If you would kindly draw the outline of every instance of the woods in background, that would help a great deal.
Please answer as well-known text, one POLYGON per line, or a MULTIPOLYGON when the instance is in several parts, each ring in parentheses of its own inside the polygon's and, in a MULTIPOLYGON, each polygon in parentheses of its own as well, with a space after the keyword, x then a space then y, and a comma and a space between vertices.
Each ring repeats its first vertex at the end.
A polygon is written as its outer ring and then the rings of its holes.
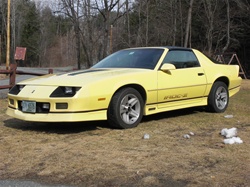
MULTIPOLYGON (((26 65, 44 67, 73 65, 78 68, 88 68, 101 59, 113 52, 123 48, 143 46, 164 46, 168 45, 181 46, 196 48, 211 56, 229 51, 237 52, 242 62, 243 66, 247 69, 250 64, 250 18, 250 0, 55 0, 53 1, 11 0, 11 54, 14 54, 15 46, 27 47, 27 56, 26 65)), ((5 61, 6 39, 6 12, 7 0, 0 0, 1 48, 0 58, 2 65, 5 61)))

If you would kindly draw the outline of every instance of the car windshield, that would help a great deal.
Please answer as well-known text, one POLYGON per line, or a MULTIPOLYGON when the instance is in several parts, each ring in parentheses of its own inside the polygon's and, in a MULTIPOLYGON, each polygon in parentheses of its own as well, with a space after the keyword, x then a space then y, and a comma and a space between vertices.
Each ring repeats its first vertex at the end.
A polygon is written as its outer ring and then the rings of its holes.
POLYGON ((145 48, 143 49, 133 49, 123 50, 116 52, 105 58, 93 66, 92 68, 137 68, 150 69, 154 69, 164 50, 163 49, 149 48, 145 48))

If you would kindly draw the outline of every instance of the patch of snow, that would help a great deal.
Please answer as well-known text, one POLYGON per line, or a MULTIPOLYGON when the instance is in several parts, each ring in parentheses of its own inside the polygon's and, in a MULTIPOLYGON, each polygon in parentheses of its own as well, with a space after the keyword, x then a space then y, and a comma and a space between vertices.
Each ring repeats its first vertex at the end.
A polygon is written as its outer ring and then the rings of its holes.
POLYGON ((225 128, 221 130, 221 135, 226 137, 227 138, 231 138, 237 136, 237 128, 234 127, 230 129, 225 128))
POLYGON ((226 139, 225 138, 223 142, 226 144, 240 144, 244 142, 240 139, 242 138, 237 137, 237 128, 234 127, 230 129, 225 128, 221 130, 221 135, 225 137, 226 139))
POLYGON ((240 144, 244 142, 240 139, 242 138, 236 137, 231 137, 233 138, 224 139, 224 143, 227 144, 235 144, 233 143, 240 144))

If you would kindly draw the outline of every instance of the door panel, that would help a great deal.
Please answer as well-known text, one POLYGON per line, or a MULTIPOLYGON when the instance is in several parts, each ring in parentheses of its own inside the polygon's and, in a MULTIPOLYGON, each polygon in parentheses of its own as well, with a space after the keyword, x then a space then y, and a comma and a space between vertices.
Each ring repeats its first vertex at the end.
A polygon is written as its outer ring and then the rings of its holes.
POLYGON ((192 102, 199 102, 203 99, 202 98, 204 95, 206 87, 206 80, 205 75, 203 70, 199 67, 200 68, 180 69, 172 70, 168 73, 161 71, 158 72, 158 98, 159 108, 164 107, 186 104, 192 102))

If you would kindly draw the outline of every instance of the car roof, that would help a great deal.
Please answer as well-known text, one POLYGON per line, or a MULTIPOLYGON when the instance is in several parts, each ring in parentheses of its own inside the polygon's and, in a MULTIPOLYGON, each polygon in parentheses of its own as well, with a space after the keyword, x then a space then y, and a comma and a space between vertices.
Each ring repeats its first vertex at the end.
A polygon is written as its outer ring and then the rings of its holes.
POLYGON ((169 49, 170 50, 178 50, 176 49, 181 50, 193 50, 190 48, 183 47, 177 46, 164 46, 164 47, 169 49))
POLYGON ((191 48, 189 48, 177 46, 153 46, 149 47, 140 47, 128 48, 124 50, 133 49, 142 49, 157 48, 165 48, 171 50, 188 50, 189 51, 193 49, 191 48))

